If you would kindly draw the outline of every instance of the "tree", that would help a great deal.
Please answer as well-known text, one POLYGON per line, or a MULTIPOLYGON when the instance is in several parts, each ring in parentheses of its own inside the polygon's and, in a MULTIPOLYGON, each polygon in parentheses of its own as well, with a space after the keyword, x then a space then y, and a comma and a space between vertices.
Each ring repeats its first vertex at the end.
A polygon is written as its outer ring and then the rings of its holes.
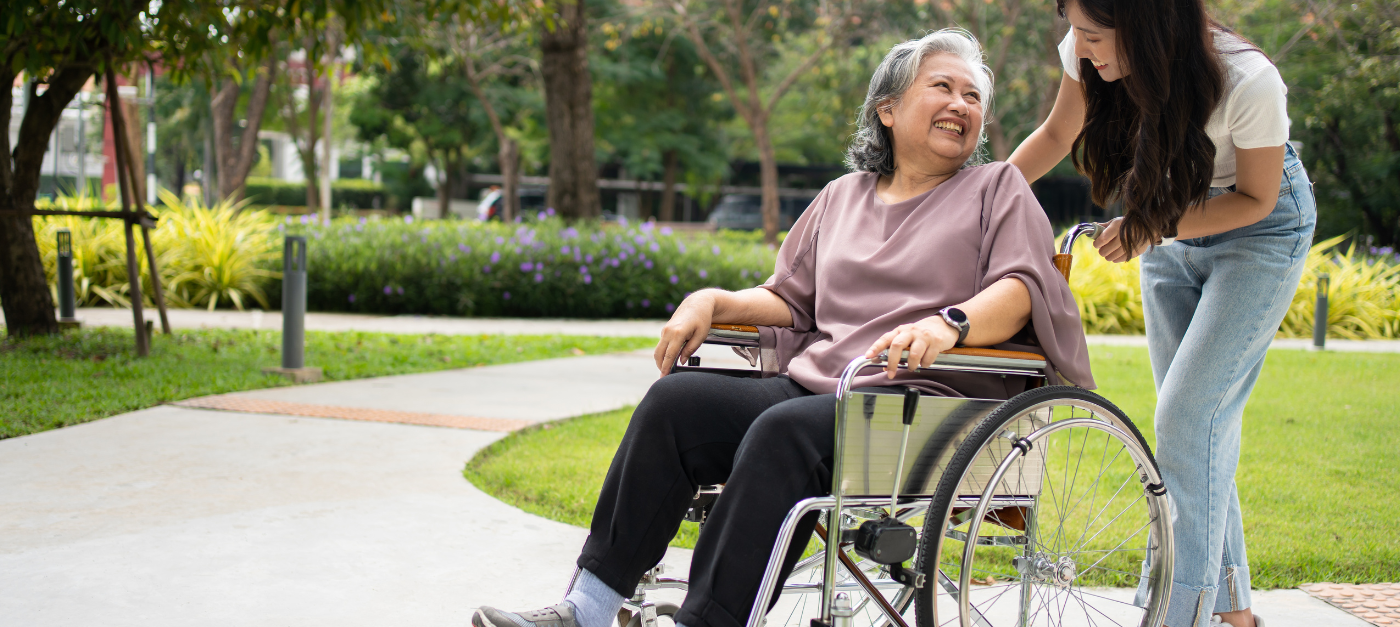
POLYGON ((435 164, 442 177, 438 185, 438 197, 441 207, 448 208, 455 177, 461 170, 462 162, 473 155, 472 145, 479 143, 487 124, 470 86, 458 68, 432 60, 421 50, 404 45, 391 53, 390 68, 378 65, 367 67, 375 84, 356 100, 350 118, 362 138, 368 141, 384 140, 391 146, 423 154, 435 164))
POLYGON ((759 154, 765 243, 776 246, 779 215, 777 162, 770 126, 775 107, 797 79, 813 67, 828 50, 845 39, 862 20, 859 13, 864 4, 858 0, 833 0, 799 3, 764 0, 679 0, 673 6, 682 31, 695 46, 700 56, 717 78, 730 102, 751 131, 759 154), (812 41, 814 46, 801 61, 764 93, 766 69, 778 55, 776 47, 789 33, 802 32, 810 29, 818 31, 812 41))
POLYGON ((592 103, 592 84, 587 51, 588 36, 585 0, 562 0, 549 20, 542 20, 540 41, 542 50, 541 67, 546 106, 546 118, 550 141, 549 186, 547 203, 566 218, 592 218, 601 215, 601 207, 594 150, 594 123, 592 103))
MULTIPOLYGON (((0 298, 9 335, 52 333, 58 330, 53 303, 43 271, 30 217, 38 190, 41 166, 48 142, 62 111, 90 78, 111 68, 119 69, 138 59, 157 59, 178 74, 197 65, 191 59, 197 58, 217 42, 207 25, 219 11, 192 0, 165 0, 154 11, 142 0, 82 0, 60 3, 37 0, 12 0, 0 6, 0 84, 13 85, 20 72, 28 77, 27 104, 13 149, 0 158, 0 298)), ((0 145, 11 147, 9 134, 12 96, 8 88, 0 92, 0 145)))
POLYGON ((262 127, 263 116, 267 106, 278 65, 274 56, 270 54, 260 63, 254 63, 251 68, 244 68, 245 60, 234 57, 227 62, 228 73, 211 93, 210 100, 213 139, 212 143, 218 170, 218 193, 220 198, 242 199, 244 185, 251 169, 258 156, 258 134, 262 127), (251 84, 243 117, 245 123, 240 134, 236 132, 238 105, 246 84, 251 84))
POLYGON ((593 65, 599 77, 594 101, 597 113, 598 151, 605 162, 619 163, 633 179, 654 180, 659 175, 663 183, 660 205, 655 215, 662 221, 676 220, 676 185, 685 169, 693 180, 717 181, 727 172, 727 144, 722 137, 721 126, 734 115, 718 85, 688 40, 665 32, 665 19, 618 4, 610 5, 595 36, 601 36, 593 65))

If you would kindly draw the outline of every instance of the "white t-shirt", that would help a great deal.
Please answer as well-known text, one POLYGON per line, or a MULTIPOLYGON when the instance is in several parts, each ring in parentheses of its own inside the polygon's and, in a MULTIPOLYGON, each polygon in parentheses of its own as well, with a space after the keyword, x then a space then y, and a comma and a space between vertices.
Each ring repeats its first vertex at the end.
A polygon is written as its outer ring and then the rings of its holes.
MULTIPOLYGON (((1250 47, 1245 41, 1230 33, 1214 31, 1216 48, 1226 69, 1226 92, 1210 117, 1205 130, 1216 146, 1212 187, 1226 187, 1234 184, 1236 179, 1235 148, 1246 149, 1281 146, 1288 140, 1290 123, 1286 108, 1286 87, 1277 69, 1264 54, 1255 50, 1246 50, 1250 47)), ((1079 60, 1074 53, 1074 32, 1072 28, 1058 47, 1065 73, 1075 81, 1080 81, 1079 60)))

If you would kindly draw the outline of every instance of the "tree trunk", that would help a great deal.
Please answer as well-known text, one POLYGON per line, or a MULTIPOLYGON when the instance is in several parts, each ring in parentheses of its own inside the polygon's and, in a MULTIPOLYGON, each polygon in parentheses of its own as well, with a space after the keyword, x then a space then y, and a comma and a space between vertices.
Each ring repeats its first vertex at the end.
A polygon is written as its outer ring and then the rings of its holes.
MULTIPOLYGON (((143 148, 144 137, 141 111, 142 107, 129 99, 122 99, 121 104, 124 109, 122 113, 127 123, 126 127, 127 143, 136 155, 145 155, 143 148)), ((132 171, 137 181, 133 187, 134 198, 147 199, 146 192, 145 159, 136 157, 130 165, 132 171)))
POLYGON ((318 212, 320 207, 319 190, 318 162, 316 158, 316 145, 318 137, 318 127, 317 120, 321 99, 316 88, 316 76, 315 67, 308 52, 306 63, 306 77, 308 85, 308 119, 305 148, 302 152, 303 166, 307 189, 307 208, 310 215, 318 212))
POLYGON ((504 137, 500 140, 500 148, 498 158, 502 176, 502 190, 500 215, 502 220, 507 222, 513 221, 520 211, 519 198, 520 160, 519 147, 516 141, 508 137, 504 137))
POLYGON ((675 213, 674 209, 676 197, 675 186, 678 173, 678 152, 673 149, 666 152, 664 156, 664 171, 663 178, 664 184, 659 213, 659 221, 673 221, 675 213))
POLYGON ((544 28, 541 39, 542 53, 541 69, 546 97, 546 117, 550 139, 550 184, 546 203, 567 218, 590 218, 599 216, 601 211, 594 152, 594 127, 591 97, 591 80, 587 58, 587 32, 585 22, 585 0, 559 5, 554 31, 544 28))
MULTIPOLYGON (((15 336, 55 333, 59 330, 53 301, 44 272, 30 216, 10 213, 0 213, 0 305, 3 309, 8 335, 15 336)), ((0 212, 15 210, 28 211, 33 210, 46 148, 63 110, 92 74, 91 69, 67 67, 55 72, 49 79, 49 88, 42 96, 30 92, 29 105, 20 124, 18 141, 13 151, 0 155, 0 212)), ((0 144, 8 148, 12 94, 7 88, 0 96, 0 144)), ((6 68, 0 70, 0 83, 13 86, 15 75, 6 68)))
POLYGON ((779 226, 779 198, 778 189, 779 185, 776 158, 769 131, 766 117, 758 116, 750 123, 759 153, 762 194, 761 213, 762 211, 765 245, 777 246, 777 234, 779 226))
POLYGON ((257 73, 249 99, 245 116, 246 124, 241 133, 238 145, 234 145, 236 109, 241 92, 239 83, 230 79, 225 81, 211 97, 211 108, 213 113, 214 145, 220 173, 219 182, 219 198, 231 198, 236 201, 242 200, 245 181, 258 154, 258 135, 274 78, 276 66, 275 60, 270 57, 262 71, 257 73))
POLYGON ((438 217, 443 218, 449 215, 450 201, 452 196, 453 176, 458 164, 451 150, 443 151, 442 159, 438 162, 440 163, 441 177, 438 184, 437 194, 438 210, 438 217))

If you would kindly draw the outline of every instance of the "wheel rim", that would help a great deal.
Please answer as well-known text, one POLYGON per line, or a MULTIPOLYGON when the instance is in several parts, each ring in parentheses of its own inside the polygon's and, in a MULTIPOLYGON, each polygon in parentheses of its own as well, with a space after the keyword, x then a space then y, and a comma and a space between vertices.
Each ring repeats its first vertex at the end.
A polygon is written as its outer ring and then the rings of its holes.
POLYGON ((1110 411, 1087 400, 1059 398, 1032 405, 1007 421, 967 468, 943 527, 937 589, 938 624, 987 627, 1072 624, 1117 625, 1158 624, 1170 580, 1170 531, 1166 496, 1144 488, 1161 484, 1149 453, 1110 411), (1139 588, 1139 593, 1124 593, 1123 586, 1139 588), (1028 452, 1016 447, 1019 440, 1030 446, 1028 452))

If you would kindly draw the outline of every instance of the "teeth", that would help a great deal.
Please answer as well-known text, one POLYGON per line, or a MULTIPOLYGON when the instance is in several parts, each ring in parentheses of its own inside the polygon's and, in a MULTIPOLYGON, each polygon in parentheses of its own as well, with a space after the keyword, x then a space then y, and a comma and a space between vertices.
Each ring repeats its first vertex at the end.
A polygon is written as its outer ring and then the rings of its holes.
POLYGON ((963 127, 960 125, 952 122, 944 121, 935 122, 935 128, 951 130, 960 134, 963 132, 963 127))

